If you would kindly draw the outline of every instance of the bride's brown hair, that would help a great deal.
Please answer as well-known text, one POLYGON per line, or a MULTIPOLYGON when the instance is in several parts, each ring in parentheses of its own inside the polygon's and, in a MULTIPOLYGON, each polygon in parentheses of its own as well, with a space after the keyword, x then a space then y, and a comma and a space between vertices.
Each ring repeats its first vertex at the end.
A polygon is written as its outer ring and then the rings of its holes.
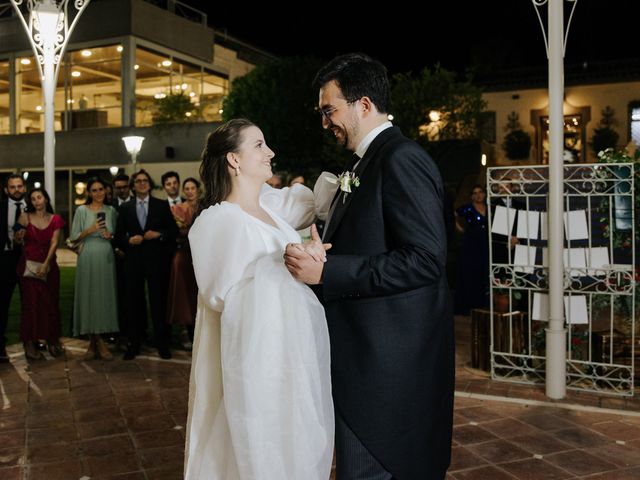
POLYGON ((231 192, 232 183, 226 156, 230 152, 237 152, 242 140, 242 130, 256 125, 246 119, 238 118, 229 121, 221 125, 208 136, 202 156, 202 162, 200 168, 200 174, 205 191, 200 210, 204 210, 210 206, 220 203, 228 197, 231 192))

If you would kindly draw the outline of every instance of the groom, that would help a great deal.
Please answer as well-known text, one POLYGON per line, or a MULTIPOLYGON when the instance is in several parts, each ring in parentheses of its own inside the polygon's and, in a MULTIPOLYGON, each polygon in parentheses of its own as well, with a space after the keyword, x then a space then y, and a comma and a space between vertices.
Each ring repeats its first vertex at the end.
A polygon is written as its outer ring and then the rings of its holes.
POLYGON ((353 171, 359 182, 350 182, 350 193, 339 190, 333 202, 322 240, 333 244, 325 262, 315 262, 298 248, 288 247, 284 258, 293 277, 308 284, 321 284, 318 289, 325 307, 331 341, 333 393, 336 418, 337 480, 402 480, 442 480, 450 463, 454 374, 454 348, 452 315, 445 272, 446 252, 446 235, 442 212, 444 193, 440 175, 433 161, 420 146, 408 139, 386 119, 389 87, 385 66, 363 54, 349 54, 335 58, 316 75, 323 128, 331 130, 339 144, 356 155, 347 170, 353 171))

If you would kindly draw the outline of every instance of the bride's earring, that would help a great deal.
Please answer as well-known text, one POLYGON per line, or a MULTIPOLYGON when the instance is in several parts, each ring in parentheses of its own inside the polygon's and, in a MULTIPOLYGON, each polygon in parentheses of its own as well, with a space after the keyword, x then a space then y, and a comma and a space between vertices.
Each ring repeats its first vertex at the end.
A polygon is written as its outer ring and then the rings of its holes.
POLYGON ((236 177, 239 176, 240 171, 240 167, 238 166, 236 166, 235 169, 235 175, 236 177))

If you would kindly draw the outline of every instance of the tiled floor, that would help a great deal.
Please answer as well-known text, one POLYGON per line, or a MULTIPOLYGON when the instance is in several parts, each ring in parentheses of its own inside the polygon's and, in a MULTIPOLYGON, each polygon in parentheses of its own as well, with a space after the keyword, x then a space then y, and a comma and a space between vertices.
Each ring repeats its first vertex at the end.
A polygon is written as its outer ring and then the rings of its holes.
MULTIPOLYGON (((13 346, 12 365, 0 365, 0 480, 102 479, 141 480, 181 478, 189 369, 189 354, 177 352, 172 361, 158 360, 152 351, 130 362, 81 361, 80 356, 86 346, 81 340, 65 340, 67 358, 26 364, 18 346, 13 346)), ((544 390, 492 382, 486 376, 465 366, 468 353, 464 333, 464 319, 457 319, 461 329, 458 353, 458 387, 454 420, 453 458, 448 479, 527 479, 536 480, 573 479, 623 480, 640 478, 640 414, 631 408, 635 401, 607 405, 611 408, 628 408, 621 415, 593 407, 603 402, 587 402, 587 410, 575 406, 575 398, 553 404, 545 401, 544 390)))

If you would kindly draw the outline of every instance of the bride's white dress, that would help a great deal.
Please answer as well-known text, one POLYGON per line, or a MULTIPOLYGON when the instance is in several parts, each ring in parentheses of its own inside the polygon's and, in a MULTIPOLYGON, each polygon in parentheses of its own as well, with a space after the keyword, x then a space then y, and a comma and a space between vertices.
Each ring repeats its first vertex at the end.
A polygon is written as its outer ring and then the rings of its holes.
POLYGON ((261 197, 261 204, 277 224, 276 228, 246 213, 236 204, 226 202, 207 208, 196 220, 188 233, 199 291, 189 396, 185 474, 186 479, 250 480, 328 480, 331 468, 334 436, 334 419, 331 395, 329 339, 323 308, 307 286, 293 279, 284 265, 282 255, 287 242, 299 242, 299 236, 288 223, 298 227, 310 222, 313 215, 313 198, 309 190, 303 187, 277 191, 271 190, 261 197))

